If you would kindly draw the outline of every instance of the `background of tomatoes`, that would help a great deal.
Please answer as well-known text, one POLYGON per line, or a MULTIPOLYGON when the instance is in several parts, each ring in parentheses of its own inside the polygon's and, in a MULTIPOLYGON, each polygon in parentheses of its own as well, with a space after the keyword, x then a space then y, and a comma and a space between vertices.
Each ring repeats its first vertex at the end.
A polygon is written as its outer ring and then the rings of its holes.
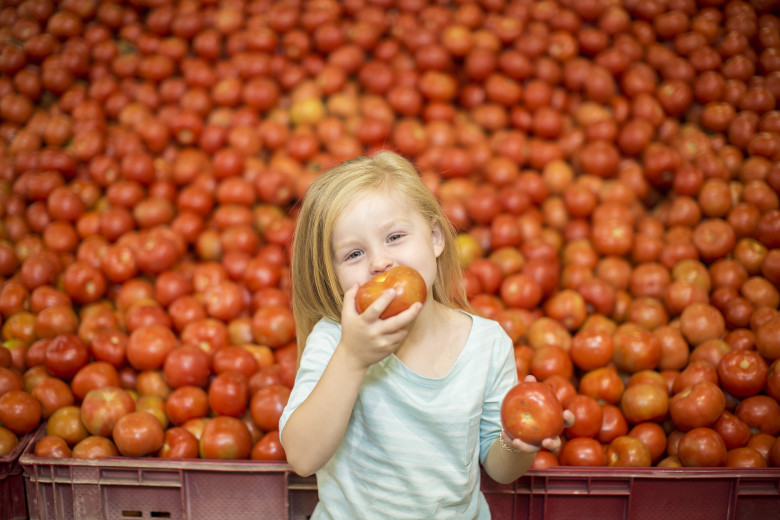
POLYGON ((98 457, 108 454, 283 459, 276 426, 293 381, 296 355, 289 289, 289 243, 295 222, 295 205, 317 174, 345 159, 387 148, 413 159, 458 230, 467 293, 476 313, 498 320, 514 341, 518 375, 532 374, 552 386, 563 405, 579 417, 560 453, 540 455, 538 465, 780 465, 780 294, 780 110, 780 21, 773 1, 583 0, 425 2, 420 0, 198 1, 11 0, 0 8, 0 305, 3 346, 0 350, 0 414, 2 447, 47 420, 47 441, 39 443, 40 455, 98 457))

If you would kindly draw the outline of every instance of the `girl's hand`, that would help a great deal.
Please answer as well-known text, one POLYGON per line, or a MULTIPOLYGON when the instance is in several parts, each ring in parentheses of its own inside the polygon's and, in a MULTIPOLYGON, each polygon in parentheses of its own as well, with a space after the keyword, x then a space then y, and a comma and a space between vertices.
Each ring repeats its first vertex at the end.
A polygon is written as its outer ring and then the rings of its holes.
MULTIPOLYGON (((541 445, 530 444, 522 441, 518 438, 514 438, 505 431, 501 431, 501 436, 506 444, 517 449, 522 452, 529 453, 534 453, 538 451, 543 447, 549 451, 554 452, 560 449, 561 445, 561 440, 559 436, 551 437, 542 440, 541 445)), ((575 423, 575 415, 569 410, 563 410, 564 428, 569 428, 575 423)), ((535 377, 529 375, 524 378, 524 381, 536 381, 535 377)))
POLYGON ((347 350, 352 357, 359 363, 360 367, 365 368, 385 358, 396 351, 406 337, 412 324, 422 309, 422 303, 417 302, 408 309, 396 315, 386 319, 381 319, 380 315, 395 297, 395 291, 391 289, 385 292, 361 314, 357 312, 355 298, 359 284, 355 285, 345 292, 341 318, 342 332, 342 338, 339 346, 347 350))

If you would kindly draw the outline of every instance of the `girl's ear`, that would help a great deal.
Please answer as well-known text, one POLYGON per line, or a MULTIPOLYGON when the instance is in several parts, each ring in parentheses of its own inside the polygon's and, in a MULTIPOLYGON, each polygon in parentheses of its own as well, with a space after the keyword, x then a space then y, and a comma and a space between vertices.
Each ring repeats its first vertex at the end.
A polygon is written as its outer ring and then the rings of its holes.
POLYGON ((444 233, 440 224, 438 223, 434 223, 432 231, 432 240, 434 251, 436 258, 440 256, 444 250, 445 244, 444 233))

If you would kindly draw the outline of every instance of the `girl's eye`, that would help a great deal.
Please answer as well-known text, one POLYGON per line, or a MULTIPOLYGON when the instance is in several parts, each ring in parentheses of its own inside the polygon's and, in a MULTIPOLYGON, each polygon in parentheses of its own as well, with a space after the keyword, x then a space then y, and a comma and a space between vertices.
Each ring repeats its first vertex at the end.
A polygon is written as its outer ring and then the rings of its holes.
POLYGON ((349 253, 346 258, 349 260, 356 258, 362 254, 362 252, 358 250, 357 250, 349 253))
POLYGON ((389 236, 388 241, 393 242, 391 241, 395 241, 401 238, 403 236, 399 233, 397 233, 389 236))

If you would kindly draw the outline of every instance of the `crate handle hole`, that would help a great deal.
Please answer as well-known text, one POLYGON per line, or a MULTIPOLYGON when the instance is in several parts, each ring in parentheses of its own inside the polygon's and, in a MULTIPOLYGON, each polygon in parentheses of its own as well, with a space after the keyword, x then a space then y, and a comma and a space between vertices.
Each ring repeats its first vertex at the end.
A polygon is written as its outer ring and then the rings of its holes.
POLYGON ((171 518, 171 513, 169 512, 151 512, 151 517, 154 518, 171 518))
POLYGON ((141 518, 144 514, 140 511, 134 511, 124 510, 126 511, 122 511, 122 517, 125 518, 141 518))

